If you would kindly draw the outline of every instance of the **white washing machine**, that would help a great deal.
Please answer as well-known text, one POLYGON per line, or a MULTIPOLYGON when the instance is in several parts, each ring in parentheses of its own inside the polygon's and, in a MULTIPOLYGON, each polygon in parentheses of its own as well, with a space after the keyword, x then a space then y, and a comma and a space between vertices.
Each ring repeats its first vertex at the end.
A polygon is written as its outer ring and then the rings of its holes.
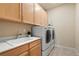
POLYGON ((42 55, 45 56, 49 55, 50 52, 54 46, 53 42, 54 44, 53 33, 53 28, 49 26, 47 28, 45 27, 36 26, 32 27, 32 36, 40 37, 42 41, 42 55))

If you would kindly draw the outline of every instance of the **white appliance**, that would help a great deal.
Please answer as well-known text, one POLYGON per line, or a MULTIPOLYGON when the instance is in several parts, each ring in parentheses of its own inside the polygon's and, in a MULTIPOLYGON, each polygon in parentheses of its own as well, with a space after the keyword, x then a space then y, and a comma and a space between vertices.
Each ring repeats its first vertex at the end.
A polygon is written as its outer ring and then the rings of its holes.
POLYGON ((53 28, 49 26, 47 28, 45 27, 34 26, 32 29, 32 36, 40 37, 42 41, 42 55, 45 56, 49 55, 51 51, 54 47, 54 43, 53 34, 53 28))

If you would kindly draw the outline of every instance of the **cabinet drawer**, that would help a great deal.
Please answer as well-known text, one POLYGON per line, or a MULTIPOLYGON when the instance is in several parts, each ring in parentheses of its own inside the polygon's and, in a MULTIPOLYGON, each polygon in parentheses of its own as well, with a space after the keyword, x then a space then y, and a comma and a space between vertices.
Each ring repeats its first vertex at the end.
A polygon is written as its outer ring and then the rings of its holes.
POLYGON ((39 39, 30 43, 30 48, 31 48, 41 43, 41 40, 39 39))
POLYGON ((24 52, 24 51, 28 50, 28 44, 27 44, 20 46, 16 48, 9 50, 0 54, 0 55, 7 56, 17 56, 24 52))

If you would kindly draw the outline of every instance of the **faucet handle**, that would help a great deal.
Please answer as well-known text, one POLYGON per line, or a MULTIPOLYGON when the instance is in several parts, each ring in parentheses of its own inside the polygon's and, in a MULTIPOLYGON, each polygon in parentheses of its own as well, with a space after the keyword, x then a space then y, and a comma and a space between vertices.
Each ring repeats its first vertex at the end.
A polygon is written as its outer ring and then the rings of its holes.
POLYGON ((22 35, 20 32, 18 35, 22 35))
POLYGON ((16 38, 20 38, 22 34, 20 33, 16 35, 16 38))

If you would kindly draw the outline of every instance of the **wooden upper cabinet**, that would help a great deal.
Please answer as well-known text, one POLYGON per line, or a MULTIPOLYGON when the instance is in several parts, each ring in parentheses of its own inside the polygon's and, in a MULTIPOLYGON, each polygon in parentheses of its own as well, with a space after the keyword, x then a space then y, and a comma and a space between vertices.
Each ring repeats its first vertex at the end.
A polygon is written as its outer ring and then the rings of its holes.
POLYGON ((21 21, 20 16, 21 15, 20 4, 18 3, 0 3, 0 18, 9 20, 14 21, 21 21))
POLYGON ((48 24, 48 15, 46 11, 45 14, 45 20, 44 18, 45 22, 45 25, 47 28, 48 24))
POLYGON ((48 19, 46 18, 48 18, 47 13, 45 10, 42 10, 42 18, 41 22, 42 26, 47 27, 48 23, 48 19))
POLYGON ((45 10, 38 4, 35 4, 35 18, 34 19, 35 25, 46 26, 47 26, 47 14, 45 10))
POLYGON ((34 21, 33 17, 34 13, 33 15, 34 12, 33 7, 34 9, 33 5, 34 7, 33 3, 23 3, 22 6, 22 12, 23 22, 26 23, 33 24, 33 19, 34 21))
POLYGON ((35 8, 34 12, 35 10, 34 14, 35 12, 34 17, 35 15, 34 20, 34 24, 37 25, 41 25, 42 13, 41 9, 42 11, 42 9, 39 4, 35 4, 34 7, 35 7, 34 10, 35 8))
POLYGON ((3 19, 12 21, 16 21, 26 23, 35 25, 46 26, 47 24, 47 15, 46 11, 44 11, 42 7, 38 4, 34 3, 36 4, 30 3, 21 3, 23 4, 17 3, 0 3, 0 19, 2 20, 3 19))

